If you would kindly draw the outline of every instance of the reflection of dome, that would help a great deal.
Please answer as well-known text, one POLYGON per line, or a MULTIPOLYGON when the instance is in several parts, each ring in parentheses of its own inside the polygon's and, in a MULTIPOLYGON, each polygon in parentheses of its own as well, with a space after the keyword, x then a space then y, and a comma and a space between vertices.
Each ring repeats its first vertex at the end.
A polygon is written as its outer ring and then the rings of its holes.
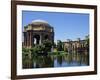
POLYGON ((43 20, 33 20, 31 24, 36 25, 41 25, 45 26, 50 27, 50 25, 47 21, 43 20))

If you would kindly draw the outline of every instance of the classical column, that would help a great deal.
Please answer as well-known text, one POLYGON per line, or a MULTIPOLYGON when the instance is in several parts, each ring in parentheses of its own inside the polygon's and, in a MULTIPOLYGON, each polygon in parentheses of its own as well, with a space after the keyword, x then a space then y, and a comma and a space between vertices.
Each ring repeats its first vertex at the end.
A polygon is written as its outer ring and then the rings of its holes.
POLYGON ((42 41, 41 37, 42 38, 40 33, 39 37, 40 35, 40 39, 39 44, 41 45, 42 44, 41 39, 42 41))
POLYGON ((40 44, 42 44, 44 39, 44 34, 42 32, 40 35, 40 42, 41 40, 40 44))
POLYGON ((27 47, 29 47, 29 33, 27 31, 27 47))
POLYGON ((26 32, 23 32, 24 36, 24 45, 26 48, 26 32))
POLYGON ((29 46, 29 31, 28 33, 28 48, 29 46))
POLYGON ((33 47, 34 45, 34 34, 33 36, 34 33, 32 31, 32 43, 31 41, 32 45, 33 47))
POLYGON ((27 32, 24 32, 24 45, 26 48, 27 44, 27 32))
POLYGON ((28 32, 26 32, 26 48, 28 45, 28 32))
POLYGON ((32 47, 31 43, 32 45, 32 34, 30 30, 30 41, 29 39, 30 43, 30 49, 32 47))

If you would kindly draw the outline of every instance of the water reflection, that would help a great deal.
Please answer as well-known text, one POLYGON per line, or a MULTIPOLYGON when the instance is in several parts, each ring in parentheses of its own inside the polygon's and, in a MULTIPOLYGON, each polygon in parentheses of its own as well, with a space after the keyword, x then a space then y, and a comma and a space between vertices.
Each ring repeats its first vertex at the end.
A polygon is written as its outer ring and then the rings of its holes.
POLYGON ((38 56, 40 55, 37 56, 33 55, 32 58, 27 57, 29 56, 24 57, 22 61, 23 65, 24 70, 25 69, 30 68, 40 68, 55 67, 62 67, 77 66, 88 66, 89 64, 89 54, 86 52, 82 53, 71 53, 60 55, 52 55, 38 56))

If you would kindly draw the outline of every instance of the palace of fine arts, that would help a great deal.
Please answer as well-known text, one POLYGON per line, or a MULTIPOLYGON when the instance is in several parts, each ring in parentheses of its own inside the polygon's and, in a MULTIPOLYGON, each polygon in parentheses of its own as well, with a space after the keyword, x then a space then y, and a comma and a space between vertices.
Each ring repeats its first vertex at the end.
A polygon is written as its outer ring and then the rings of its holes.
MULTIPOLYGON (((55 40, 56 34, 55 35, 56 29, 53 25, 52 25, 47 22, 48 21, 42 20, 33 20, 32 22, 24 26, 23 30, 22 34, 23 33, 22 50, 22 60, 23 58, 22 62, 23 66, 24 69, 29 68, 37 68, 54 67, 61 67, 78 66, 88 66, 89 64, 89 35, 88 33, 85 37, 84 35, 84 39, 83 39, 76 37, 76 40, 73 40, 69 39, 66 37, 66 40, 59 40, 61 39, 55 40)), ((67 35, 63 35, 65 36, 67 35)), ((62 35, 61 37, 63 37, 62 35)))

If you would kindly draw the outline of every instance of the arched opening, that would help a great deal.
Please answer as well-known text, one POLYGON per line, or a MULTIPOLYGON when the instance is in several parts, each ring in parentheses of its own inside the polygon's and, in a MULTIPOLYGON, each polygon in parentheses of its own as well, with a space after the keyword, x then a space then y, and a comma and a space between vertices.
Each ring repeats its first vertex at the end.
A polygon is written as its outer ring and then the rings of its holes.
POLYGON ((41 44, 39 43, 40 41, 40 35, 37 35, 37 34, 33 36, 33 43, 36 44, 41 44))

